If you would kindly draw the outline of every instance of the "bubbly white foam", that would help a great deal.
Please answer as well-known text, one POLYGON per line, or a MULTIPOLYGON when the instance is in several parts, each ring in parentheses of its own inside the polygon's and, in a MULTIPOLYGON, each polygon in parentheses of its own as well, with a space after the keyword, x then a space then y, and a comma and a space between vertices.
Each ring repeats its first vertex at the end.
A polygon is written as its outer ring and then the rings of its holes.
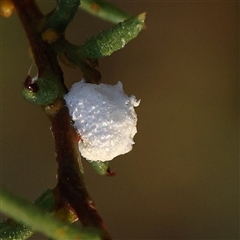
POLYGON ((140 100, 136 100, 135 96, 128 97, 123 90, 122 83, 118 82, 116 85, 100 84, 99 85, 87 83, 83 80, 74 84, 68 94, 65 95, 64 98, 69 109, 70 115, 74 121, 74 126, 81 137, 82 141, 79 141, 79 149, 83 157, 84 157, 88 160, 95 161, 108 161, 119 155, 129 152, 132 148, 132 144, 134 144, 133 138, 137 131, 136 125, 137 121, 137 117, 134 108, 140 104, 140 100))

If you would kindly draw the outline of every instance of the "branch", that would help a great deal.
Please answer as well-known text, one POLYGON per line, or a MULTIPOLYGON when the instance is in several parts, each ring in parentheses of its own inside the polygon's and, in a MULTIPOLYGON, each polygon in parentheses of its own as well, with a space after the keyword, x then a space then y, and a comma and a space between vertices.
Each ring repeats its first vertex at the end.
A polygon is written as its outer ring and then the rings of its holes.
POLYGON ((41 31, 40 27, 43 20, 43 16, 34 0, 12 0, 14 6, 19 18, 20 19, 26 33, 31 49, 34 59, 38 69, 39 77, 44 73, 49 72, 57 77, 59 82, 63 83, 63 75, 61 69, 58 64, 56 53, 51 49, 50 45, 43 41, 41 35, 41 31))
MULTIPOLYGON (((45 113, 51 122, 51 128, 55 142, 56 159, 58 163, 58 184, 54 190, 55 196, 55 201, 54 212, 59 219, 68 220, 68 216, 69 212, 73 212, 73 217, 78 218, 82 225, 88 228, 80 227, 80 232, 74 228, 60 222, 37 208, 14 196, 4 191, 0 195, 3 206, 3 212, 32 227, 55 239, 76 239, 80 238, 109 240, 111 238, 106 229, 102 220, 97 211, 93 202, 86 189, 85 185, 78 144, 80 137, 76 132, 72 124, 63 96, 67 90, 64 84, 62 72, 57 59, 57 54, 66 54, 66 59, 78 65, 89 79, 99 80, 99 73, 96 68, 97 66, 97 58, 107 56, 124 47, 131 39, 135 38, 144 26, 145 14, 141 14, 136 17, 132 17, 121 23, 89 40, 82 46, 75 46, 67 42, 64 38, 64 32, 69 23, 73 18, 79 6, 80 0, 58 0, 56 9, 47 16, 43 16, 36 4, 34 0, 12 0, 17 13, 21 21, 27 35, 38 70, 38 77, 34 81, 29 75, 25 81, 23 95, 30 102, 41 105, 45 113)), ((104 3, 97 1, 100 7, 99 13, 102 18, 110 16, 110 12, 115 10, 111 4, 104 3)), ((108 168, 108 163, 94 166, 99 173, 113 175, 108 168)), ((112 18, 116 20, 116 16, 128 16, 116 10, 112 18)))
MULTIPOLYGON (((101 233, 101 239, 111 239, 105 228, 102 220, 96 210, 92 200, 88 194, 83 179, 83 172, 80 171, 81 163, 80 154, 78 148, 78 143, 79 137, 75 131, 71 123, 71 119, 68 113, 68 110, 62 97, 62 95, 59 96, 53 101, 52 93, 54 93, 54 89, 58 87, 57 83, 64 87, 61 69, 58 64, 55 51, 52 49, 52 45, 47 43, 42 40, 42 32, 39 23, 35 24, 29 13, 29 9, 25 11, 29 6, 33 7, 34 5, 28 5, 28 1, 33 2, 29 0, 13 0, 15 7, 27 34, 31 47, 37 49, 33 49, 33 53, 39 72, 40 72, 39 77, 33 84, 37 84, 38 87, 29 85, 30 88, 34 87, 33 90, 28 88, 29 92, 24 91, 25 96, 30 102, 31 98, 33 103, 42 105, 43 109, 50 120, 52 124, 52 130, 55 140, 55 142, 58 166, 58 183, 55 190, 56 192, 56 211, 58 212, 66 206, 66 204, 70 204, 70 206, 76 214, 83 225, 86 226, 96 227, 101 233), (51 102, 47 101, 44 102, 45 97, 50 96, 51 102)), ((55 17, 63 10, 64 2, 59 0, 58 3, 62 6, 55 10, 56 15, 53 19, 57 20, 55 17)), ((67 26, 69 19, 67 18, 67 23, 63 24, 63 19, 59 22, 62 24, 55 26, 67 26)), ((65 239, 74 239, 71 237, 65 237, 65 239)), ((76 3, 75 0, 69 1, 67 3, 73 2, 76 3)), ((50 235, 50 232, 45 232, 43 232, 50 235)), ((92 239, 88 235, 87 239, 92 239)))
POLYGON ((55 151, 57 155, 58 169, 58 182, 57 189, 61 198, 57 199, 57 203, 61 209, 62 202, 61 204, 62 198, 63 198, 72 206, 82 224, 85 226, 92 226, 102 231, 102 239, 111 239, 105 228, 105 227, 101 218, 96 210, 95 206, 87 191, 85 187, 82 168, 81 163, 81 159, 80 154, 78 148, 78 142, 80 139, 73 126, 72 126, 67 107, 65 106, 60 109, 57 114, 53 117, 52 122, 52 130, 55 141, 55 151))
POLYGON ((1 211, 5 214, 30 227, 37 231, 39 231, 43 233, 47 236, 57 240, 61 240, 72 239, 72 240, 83 239, 100 240, 98 231, 92 228, 80 227, 76 228, 68 224, 63 223, 52 216, 47 212, 43 210, 12 194, 2 189, 0 192, 1 211))

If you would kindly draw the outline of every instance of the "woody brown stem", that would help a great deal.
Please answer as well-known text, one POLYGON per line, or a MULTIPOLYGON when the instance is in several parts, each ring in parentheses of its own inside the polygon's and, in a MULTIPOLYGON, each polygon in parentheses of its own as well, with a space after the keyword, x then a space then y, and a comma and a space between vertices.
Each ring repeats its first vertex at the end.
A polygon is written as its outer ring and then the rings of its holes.
POLYGON ((103 222, 96 209, 94 204, 85 187, 84 181, 83 174, 80 170, 82 166, 79 166, 80 162, 80 155, 78 150, 78 146, 79 136, 71 124, 67 107, 62 107, 54 117, 52 121, 52 130, 55 141, 55 149, 57 156, 56 158, 58 163, 58 184, 56 188, 59 192, 62 198, 66 199, 76 213, 81 223, 86 226, 92 226, 103 230, 103 239, 110 239, 110 237, 106 231, 103 222))
POLYGON ((62 82, 62 71, 58 65, 57 58, 55 53, 47 43, 42 40, 41 35, 41 24, 44 18, 44 16, 39 9, 35 1, 33 0, 12 0, 16 11, 24 29, 26 33, 31 49, 33 56, 39 72, 39 76, 41 76, 41 73, 47 70, 54 72, 59 78, 62 82))
MULTIPOLYGON (((84 183, 83 172, 81 172, 81 161, 78 146, 79 137, 72 125, 68 110, 63 99, 59 98, 53 103, 42 108, 50 120, 52 125, 52 131, 55 142, 56 159, 58 163, 58 183, 54 191, 56 204, 55 209, 66 208, 66 205, 70 205, 71 210, 73 209, 82 225, 94 227, 100 229, 102 233, 102 239, 107 240, 111 239, 104 226, 103 222, 96 209, 92 200, 87 191, 84 183)), ((58 64, 56 53, 52 50, 50 45, 43 41, 41 37, 41 29, 39 29, 44 18, 34 0, 12 0, 14 4, 17 13, 21 21, 27 35, 40 76, 42 72, 53 74, 58 77, 59 81, 64 85, 61 69, 58 64)))

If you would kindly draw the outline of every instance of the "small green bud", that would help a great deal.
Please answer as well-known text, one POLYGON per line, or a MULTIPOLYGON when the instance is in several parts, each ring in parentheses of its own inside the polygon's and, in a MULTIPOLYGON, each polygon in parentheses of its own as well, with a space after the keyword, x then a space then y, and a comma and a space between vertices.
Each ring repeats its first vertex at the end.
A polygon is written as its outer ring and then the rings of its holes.
POLYGON ((104 162, 98 161, 92 161, 91 164, 92 166, 97 172, 98 173, 101 175, 107 175, 108 173, 109 166, 109 162, 108 161, 104 162))

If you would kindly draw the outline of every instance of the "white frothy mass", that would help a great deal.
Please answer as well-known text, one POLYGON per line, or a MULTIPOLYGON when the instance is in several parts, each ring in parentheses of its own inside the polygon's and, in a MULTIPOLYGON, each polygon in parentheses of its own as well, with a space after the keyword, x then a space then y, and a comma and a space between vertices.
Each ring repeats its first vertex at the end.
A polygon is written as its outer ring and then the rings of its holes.
POLYGON ((135 112, 134 107, 138 106, 140 102, 136 100, 135 96, 128 97, 123 90, 122 83, 118 82, 116 85, 100 84, 99 85, 87 83, 83 80, 74 84, 68 94, 65 95, 64 98, 68 107, 70 115, 73 119, 75 128, 81 137, 82 141, 79 141, 79 149, 83 157, 91 161, 108 161, 119 155, 127 153, 132 149, 132 144, 134 144, 133 138, 137 131, 136 125, 137 123, 137 116, 135 112))

